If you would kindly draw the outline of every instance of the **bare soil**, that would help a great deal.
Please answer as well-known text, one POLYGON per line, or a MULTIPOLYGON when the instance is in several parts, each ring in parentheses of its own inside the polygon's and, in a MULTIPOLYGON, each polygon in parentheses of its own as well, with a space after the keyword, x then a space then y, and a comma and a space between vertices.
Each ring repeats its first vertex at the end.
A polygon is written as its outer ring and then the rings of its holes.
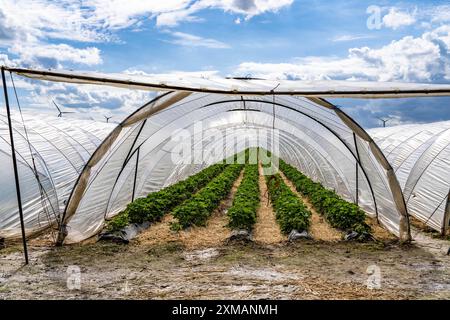
POLYGON ((414 245, 341 242, 319 242, 309 241, 292 244, 264 245, 255 243, 247 245, 232 244, 213 247, 187 248, 181 239, 177 240, 149 245, 136 240, 128 245, 100 243, 59 247, 30 246, 30 265, 22 267, 23 259, 19 244, 0 251, 0 299, 207 299, 258 299, 262 298, 285 299, 389 299, 450 298, 450 257, 433 253, 414 245), (381 275, 379 289, 368 289, 370 265, 378 267, 381 275), (74 268, 79 268, 81 279, 79 290, 70 286, 74 268))

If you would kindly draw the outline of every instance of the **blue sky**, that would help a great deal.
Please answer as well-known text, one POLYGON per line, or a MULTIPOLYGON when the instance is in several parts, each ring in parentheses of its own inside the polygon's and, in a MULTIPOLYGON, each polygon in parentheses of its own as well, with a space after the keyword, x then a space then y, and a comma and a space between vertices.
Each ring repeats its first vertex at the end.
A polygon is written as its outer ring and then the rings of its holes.
MULTIPOLYGON (((245 76, 249 75, 267 78, 300 79, 335 79, 440 83, 450 83, 450 6, 447 1, 344 1, 256 0, 168 0, 164 1, 112 0, 65 0, 61 1, 37 0, 0 0, 0 64, 38 68, 52 68, 117 72, 169 73, 186 72, 206 74, 245 76)), ((133 110, 151 96, 147 93, 85 86, 51 85, 17 78, 22 104, 29 108, 49 109, 50 101, 55 100, 65 108, 92 115, 114 114, 117 120, 133 110)), ((379 125, 378 117, 392 117, 391 124, 450 120, 450 99, 445 98, 391 100, 359 100, 341 99, 335 101, 367 128, 379 125)))

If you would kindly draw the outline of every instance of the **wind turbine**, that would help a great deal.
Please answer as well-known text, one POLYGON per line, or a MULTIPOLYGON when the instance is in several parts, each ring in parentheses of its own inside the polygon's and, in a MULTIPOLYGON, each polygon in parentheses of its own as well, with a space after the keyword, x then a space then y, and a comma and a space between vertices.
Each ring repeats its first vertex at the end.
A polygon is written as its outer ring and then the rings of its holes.
POLYGON ((104 116, 105 120, 106 118, 106 123, 109 123, 109 119, 110 119, 114 116, 108 116, 110 117, 104 116))
POLYGON ((63 114, 74 113, 73 111, 61 111, 61 110, 55 102, 56 101, 52 100, 53 103, 57 109, 59 113, 57 117, 62 117, 63 114))
POLYGON ((392 119, 390 118, 382 118, 378 117, 379 120, 382 121, 383 127, 386 127, 386 123, 392 119))

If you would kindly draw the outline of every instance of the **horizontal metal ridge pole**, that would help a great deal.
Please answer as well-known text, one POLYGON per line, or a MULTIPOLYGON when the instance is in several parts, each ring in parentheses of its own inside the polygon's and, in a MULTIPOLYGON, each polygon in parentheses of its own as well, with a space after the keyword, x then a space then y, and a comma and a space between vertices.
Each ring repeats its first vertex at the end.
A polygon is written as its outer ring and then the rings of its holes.
MULTIPOLYGON (((41 80, 65 82, 98 84, 133 88, 146 90, 169 90, 223 94, 260 95, 293 95, 309 97, 326 97, 371 98, 421 97, 430 96, 450 96, 450 84, 449 88, 423 89, 403 89, 381 90, 376 89, 352 90, 296 90, 276 91, 267 89, 261 90, 241 90, 235 89, 225 90, 210 88, 202 88, 176 85, 172 84, 168 85, 159 83, 152 83, 140 81, 115 79, 91 75, 75 74, 71 74, 48 70, 38 70, 19 68, 14 68, 4 67, 4 69, 23 76, 41 75, 52 79, 41 79, 41 80)), ((254 81, 264 81, 262 80, 236 80, 248 83, 254 81)))

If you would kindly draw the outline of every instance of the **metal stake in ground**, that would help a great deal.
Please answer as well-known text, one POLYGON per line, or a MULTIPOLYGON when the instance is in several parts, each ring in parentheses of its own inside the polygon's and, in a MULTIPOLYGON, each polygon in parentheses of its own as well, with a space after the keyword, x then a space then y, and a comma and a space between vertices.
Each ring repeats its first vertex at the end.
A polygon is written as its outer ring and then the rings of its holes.
POLYGON ((18 206, 21 228, 22 236, 24 252, 25 260, 25 264, 28 264, 28 253, 26 239, 25 229, 22 204, 17 165, 14 143, 13 132, 11 118, 9 102, 7 89, 5 75, 5 71, 4 67, 1 67, 1 71, 4 93, 5 105, 6 107, 8 123, 12 155, 15 181, 18 206))

